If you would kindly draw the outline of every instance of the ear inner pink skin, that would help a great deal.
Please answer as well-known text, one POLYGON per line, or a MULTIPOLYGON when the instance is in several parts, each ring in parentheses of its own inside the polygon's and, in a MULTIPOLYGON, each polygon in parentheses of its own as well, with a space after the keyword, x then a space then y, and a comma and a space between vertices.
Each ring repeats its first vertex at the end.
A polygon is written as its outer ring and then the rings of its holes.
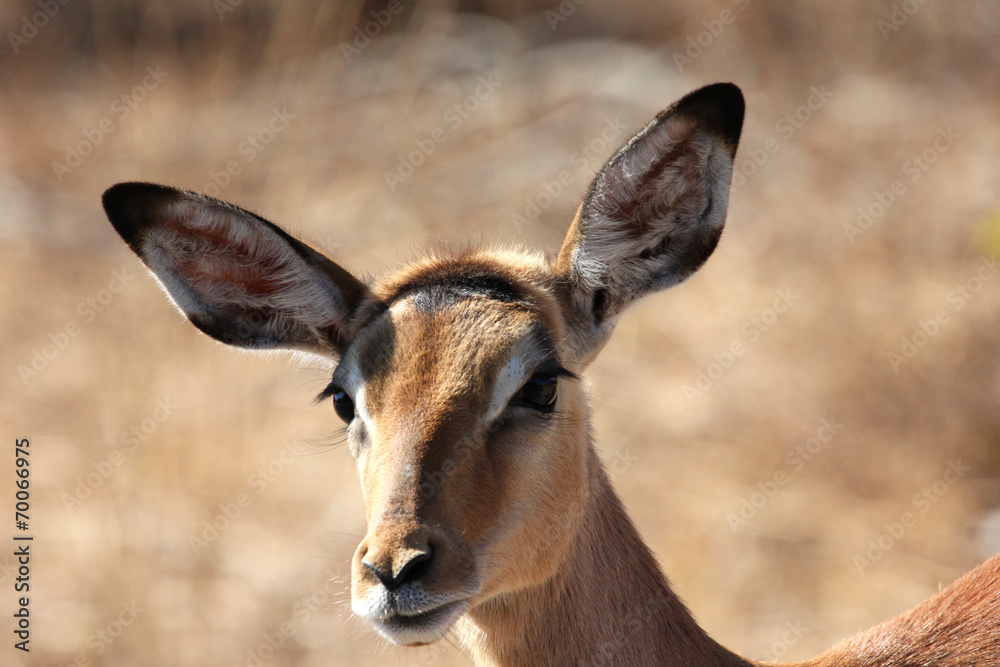
MULTIPOLYGON (((418 260, 368 283, 261 217, 202 195, 145 183, 120 183, 104 193, 104 206, 115 229, 156 275, 172 299, 200 330, 228 344, 253 349, 294 349, 340 361, 322 398, 335 401, 357 463, 369 527, 352 561, 352 609, 390 641, 411 646, 436 642, 454 631, 480 665, 619 665, 707 667, 754 665, 709 638, 672 590, 615 493, 593 442, 588 394, 580 376, 605 344, 621 314, 637 299, 684 281, 708 260, 722 233, 744 112, 743 94, 733 84, 714 84, 691 93, 657 116, 618 151, 594 178, 554 262, 538 255, 483 247, 418 260)), ((846 641, 799 667, 932 666, 1000 665, 1000 555, 908 612, 846 641)))

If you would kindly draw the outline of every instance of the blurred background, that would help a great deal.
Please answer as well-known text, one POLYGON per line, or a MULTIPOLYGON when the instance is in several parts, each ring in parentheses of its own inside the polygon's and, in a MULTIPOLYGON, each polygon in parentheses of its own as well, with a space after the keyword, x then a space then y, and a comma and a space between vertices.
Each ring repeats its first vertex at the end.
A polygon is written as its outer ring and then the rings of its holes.
POLYGON ((691 89, 722 79, 739 83, 749 102, 726 232, 712 261, 683 287, 647 299, 628 314, 589 372, 601 449, 628 508, 682 596, 710 633, 735 651, 760 659, 801 659, 907 608, 1000 549, 1000 162, 1000 4, 986 0, 615 2, 592 0, 317 2, 23 0, 0 5, 0 350, 0 422, 9 457, 0 466, 2 507, 14 507, 14 438, 31 440, 31 653, 12 649, 14 546, 0 550, 3 665, 468 665, 454 641, 412 651, 389 646, 349 613, 348 561, 365 528, 356 475, 331 406, 310 403, 329 378, 323 367, 231 351, 200 335, 171 306, 104 219, 99 194, 118 180, 149 180, 207 192, 278 221, 362 275, 376 273, 451 238, 557 249, 582 193, 602 162, 658 111, 691 89))

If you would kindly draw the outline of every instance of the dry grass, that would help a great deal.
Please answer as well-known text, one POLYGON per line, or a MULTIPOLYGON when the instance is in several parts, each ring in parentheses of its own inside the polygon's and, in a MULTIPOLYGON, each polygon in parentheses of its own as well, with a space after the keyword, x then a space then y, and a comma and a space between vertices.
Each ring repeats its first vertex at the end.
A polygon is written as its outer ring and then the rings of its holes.
MULTIPOLYGON (((744 654, 805 657, 920 600, 1000 548, 1000 280, 987 280, 960 310, 952 292, 1000 249, 1000 10, 990 2, 927 3, 885 40, 876 23, 894 12, 891 2, 680 2, 667 5, 588 2, 550 29, 557 2, 411 3, 347 63, 340 46, 378 5, 242 3, 219 19, 210 3, 72 2, 26 43, 0 57, 0 303, 3 309, 2 437, 31 437, 33 453, 32 653, 15 655, 8 632, 0 650, 3 665, 253 665, 263 646, 290 630, 266 665, 468 665, 451 645, 411 651, 387 647, 349 614, 346 574, 350 556, 365 528, 356 477, 331 410, 309 403, 327 377, 322 369, 291 370, 282 360, 234 353, 195 333, 169 306, 103 218, 98 195, 114 181, 142 179, 204 190, 231 161, 240 169, 219 195, 260 212, 317 241, 358 272, 380 271, 444 236, 556 247, 587 180, 614 148, 600 134, 618 119, 630 132, 681 94, 706 82, 731 79, 743 86, 750 107, 738 164, 770 147, 766 161, 735 190, 724 242, 704 270, 682 288, 649 299, 628 315, 590 372, 602 446, 627 505, 685 599, 714 636, 744 654), (437 127, 448 139, 393 191, 384 176, 437 127), (949 319, 912 360, 894 371, 886 357, 941 309, 949 319), (792 478, 735 533, 726 518, 780 469, 792 478), (917 523, 861 575, 854 559, 908 510, 917 523), (692 401, 682 391, 736 340, 748 350, 692 401), (898 178, 905 189, 865 233, 850 240, 844 230, 898 178), (673 57, 726 9, 735 17, 697 59, 679 68, 673 57), (825 417, 844 426, 800 470, 785 461, 786 453, 815 436, 825 417), (114 125, 78 168, 58 175, 52 166, 105 120, 114 125), (233 525, 197 553, 188 542, 226 506, 248 499, 233 525), (573 181, 527 225, 511 221, 564 168, 573 181), (958 460, 971 469, 923 512, 913 498, 958 460), (79 327, 66 346, 25 382, 18 372, 71 322, 79 327), (124 116, 114 101, 141 83, 149 65, 169 74, 124 116), (778 121, 810 99, 812 85, 833 93, 793 133, 778 121), (240 144, 267 126, 276 110, 293 116, 253 158, 240 144), (956 135, 925 172, 906 166, 949 127, 956 135), (753 318, 765 318, 780 289, 797 300, 753 341, 753 318), (458 124, 447 109, 472 99, 481 77, 493 77, 495 88, 458 124), (97 638, 133 600, 142 610, 109 646, 97 638), (117 270, 132 278, 120 292, 104 292, 117 270), (90 474, 94 487, 84 500, 66 503, 90 474), (149 431, 132 451, 123 436, 135 427, 149 431), (787 622, 807 629, 782 647, 787 622), (171 401, 170 415, 157 423, 157 401, 171 401), (97 313, 86 300, 108 297, 97 313)), ((2 33, 17 32, 39 6, 25 2, 0 7, 2 33)), ((8 619, 14 601, 6 555, 0 608, 8 619)), ((12 501, 12 455, 0 476, 4 507, 12 501)))

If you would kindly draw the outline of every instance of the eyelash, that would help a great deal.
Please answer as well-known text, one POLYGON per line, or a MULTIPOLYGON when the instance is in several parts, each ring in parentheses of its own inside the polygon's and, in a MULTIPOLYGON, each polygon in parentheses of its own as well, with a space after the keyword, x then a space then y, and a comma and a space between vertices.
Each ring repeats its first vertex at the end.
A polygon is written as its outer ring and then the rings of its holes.
POLYGON ((576 376, 560 366, 535 371, 510 400, 509 405, 526 407, 542 414, 550 414, 554 412, 559 392, 559 377, 570 377, 576 379, 576 376))
POLYGON ((314 403, 320 403, 325 401, 330 398, 332 398, 335 393, 341 390, 339 383, 332 379, 324 389, 318 394, 314 400, 314 403))
MULTIPOLYGON (((542 414, 552 414, 558 399, 558 382, 561 377, 580 379, 577 375, 561 366, 555 365, 535 371, 510 400, 509 405, 526 407, 542 414), (545 390, 551 387, 550 392, 545 390)), ((353 400, 334 378, 314 400, 318 403, 332 398, 337 415, 348 424, 353 420, 355 413, 353 400)))

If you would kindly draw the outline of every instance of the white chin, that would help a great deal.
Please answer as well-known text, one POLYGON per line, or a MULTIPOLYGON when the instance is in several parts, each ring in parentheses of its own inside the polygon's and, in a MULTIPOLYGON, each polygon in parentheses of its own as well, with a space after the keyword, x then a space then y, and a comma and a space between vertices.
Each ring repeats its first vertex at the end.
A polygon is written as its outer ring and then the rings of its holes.
POLYGON ((396 614, 388 617, 369 620, 380 634, 396 645, 419 645, 433 643, 445 637, 460 615, 466 611, 469 605, 468 600, 458 600, 419 614, 405 616, 396 614))

